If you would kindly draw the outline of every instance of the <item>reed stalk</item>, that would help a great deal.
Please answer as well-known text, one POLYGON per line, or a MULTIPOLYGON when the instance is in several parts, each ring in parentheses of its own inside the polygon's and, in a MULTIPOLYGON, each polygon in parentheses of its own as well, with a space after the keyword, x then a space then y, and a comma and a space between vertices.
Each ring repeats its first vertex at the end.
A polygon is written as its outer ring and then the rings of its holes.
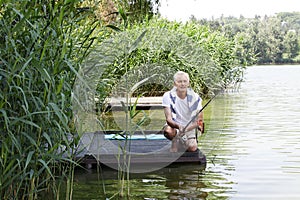
POLYGON ((82 60, 88 52, 94 40, 93 33, 98 24, 93 22, 91 10, 80 10, 80 0, 42 2, 37 0, 11 1, 2 0, 0 15, 0 125, 0 144, 1 148, 0 171, 0 195, 2 199, 38 199, 45 196, 49 199, 59 199, 62 186, 66 185, 65 199, 71 199, 74 166, 78 165, 73 161, 74 147, 77 141, 72 123, 71 96, 72 86, 77 75, 76 72, 82 60), (68 138, 67 134, 71 135, 73 139, 68 138))

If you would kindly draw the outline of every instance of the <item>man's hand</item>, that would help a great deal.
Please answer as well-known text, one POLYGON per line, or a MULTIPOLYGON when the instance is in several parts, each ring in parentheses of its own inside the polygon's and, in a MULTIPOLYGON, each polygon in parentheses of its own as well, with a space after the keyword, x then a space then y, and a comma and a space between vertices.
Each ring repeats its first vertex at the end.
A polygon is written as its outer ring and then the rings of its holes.
POLYGON ((186 140, 187 142, 187 137, 185 133, 186 130, 185 130, 183 126, 179 125, 179 129, 178 130, 179 134, 178 135, 179 141, 183 144, 185 144, 186 140))
POLYGON ((180 125, 179 126, 179 132, 182 133, 184 132, 184 127, 180 125))
POLYGON ((179 130, 178 128, 179 133, 178 136, 183 137, 181 136, 185 135, 185 131, 183 126, 179 125, 179 130))
POLYGON ((200 132, 201 133, 205 132, 204 131, 204 122, 201 120, 199 120, 198 123, 198 129, 200 132))

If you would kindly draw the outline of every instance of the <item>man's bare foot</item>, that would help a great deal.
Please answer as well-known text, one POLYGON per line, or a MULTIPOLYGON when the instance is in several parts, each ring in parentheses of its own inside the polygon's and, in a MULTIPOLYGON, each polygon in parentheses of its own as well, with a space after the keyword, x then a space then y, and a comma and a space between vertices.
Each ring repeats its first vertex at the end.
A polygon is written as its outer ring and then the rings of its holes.
POLYGON ((173 147, 171 147, 170 149, 170 153, 171 151, 173 153, 178 151, 178 149, 173 147))

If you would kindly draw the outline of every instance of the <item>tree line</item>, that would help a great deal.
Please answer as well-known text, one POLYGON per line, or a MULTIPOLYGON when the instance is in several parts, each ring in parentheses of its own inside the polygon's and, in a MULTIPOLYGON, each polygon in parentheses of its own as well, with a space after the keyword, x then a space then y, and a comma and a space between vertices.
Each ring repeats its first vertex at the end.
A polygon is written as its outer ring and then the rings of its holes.
POLYGON ((246 54, 246 60, 240 62, 247 62, 247 65, 258 64, 265 64, 300 63, 300 12, 282 12, 272 16, 256 16, 253 18, 246 18, 242 16, 238 17, 227 17, 221 16, 220 18, 212 19, 196 19, 195 17, 191 17, 191 19, 203 25, 208 25, 211 29, 223 32, 226 36, 235 40, 239 41, 242 46, 242 53, 246 54))

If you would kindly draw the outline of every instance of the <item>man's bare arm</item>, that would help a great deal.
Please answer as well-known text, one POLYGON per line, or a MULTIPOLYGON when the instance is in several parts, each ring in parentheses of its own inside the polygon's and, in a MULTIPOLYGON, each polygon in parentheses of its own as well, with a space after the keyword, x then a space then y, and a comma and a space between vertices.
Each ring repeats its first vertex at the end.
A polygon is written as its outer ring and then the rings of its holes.
MULTIPOLYGON (((172 117, 171 109, 167 107, 164 107, 164 111, 167 124, 171 127, 174 128, 181 130, 184 128, 182 127, 173 120, 172 117)), ((200 112, 198 116, 185 130, 185 131, 189 131, 199 127, 199 120, 203 122, 203 112, 201 112, 201 114, 200 112)), ((200 125, 200 129, 201 133, 203 131, 203 127, 201 126, 200 125)))
POLYGON ((180 129, 179 124, 176 123, 172 118, 172 113, 170 108, 168 107, 164 107, 164 112, 167 124, 171 127, 173 128, 180 129))

